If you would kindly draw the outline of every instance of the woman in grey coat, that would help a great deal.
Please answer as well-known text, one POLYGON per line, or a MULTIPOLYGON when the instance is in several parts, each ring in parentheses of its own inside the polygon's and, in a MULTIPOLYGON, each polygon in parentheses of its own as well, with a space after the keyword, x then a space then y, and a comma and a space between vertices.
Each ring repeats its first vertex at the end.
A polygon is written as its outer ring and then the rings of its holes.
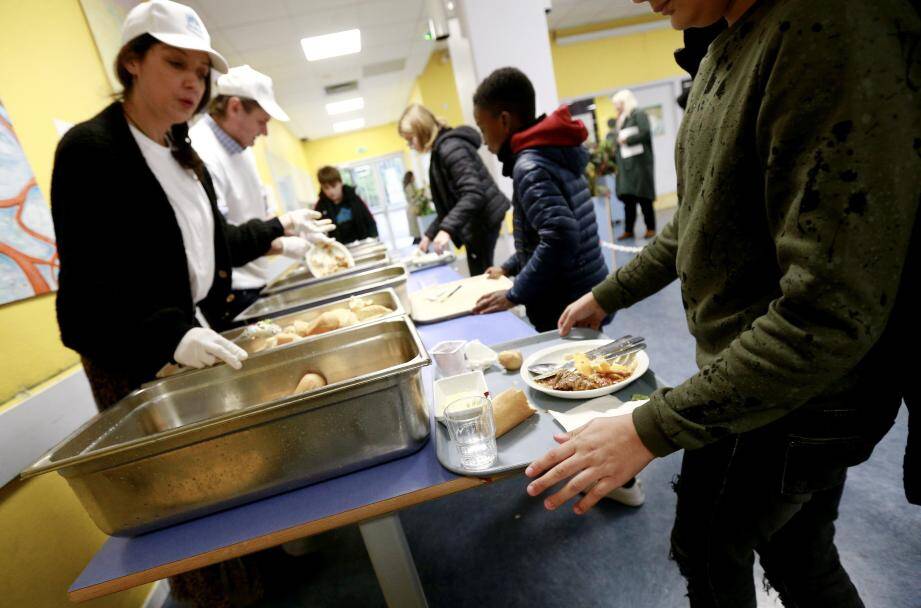
POLYGON ((647 114, 642 110, 637 108, 637 100, 631 91, 625 89, 618 92, 611 98, 617 112, 615 156, 617 167, 616 186, 617 196, 625 206, 625 231, 617 240, 633 239, 637 213, 636 205, 641 207, 646 227, 645 239, 656 235, 655 215, 653 205, 655 197, 654 162, 650 124, 647 114))

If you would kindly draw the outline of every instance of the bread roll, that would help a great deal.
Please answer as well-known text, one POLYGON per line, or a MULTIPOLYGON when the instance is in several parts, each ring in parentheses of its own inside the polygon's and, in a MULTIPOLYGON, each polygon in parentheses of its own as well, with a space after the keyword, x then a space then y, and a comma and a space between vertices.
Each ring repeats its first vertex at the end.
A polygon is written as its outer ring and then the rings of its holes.
POLYGON ((511 350, 509 351, 503 351, 499 353, 498 358, 499 363, 508 371, 516 371, 521 368, 523 359, 521 353, 515 350, 511 350))
POLYGON ((286 344, 293 342, 299 339, 299 335, 292 333, 283 332, 275 336, 276 345, 280 346, 286 344))
POLYGON ((358 318, 355 313, 347 309, 341 308, 330 311, 330 314, 334 315, 337 319, 339 328, 347 327, 358 322, 358 318))
POLYGON ((308 372, 300 380, 295 390, 295 394, 317 389, 321 387, 326 386, 327 382, 323 376, 314 372, 308 372))
POLYGON ((313 328, 313 327, 310 323, 300 320, 295 320, 293 324, 293 329, 296 334, 301 337, 305 337, 309 335, 313 328))
POLYGON ((496 438, 500 437, 534 414, 537 410, 530 405, 523 391, 514 388, 510 388, 497 395, 493 400, 493 411, 496 429, 496 438))
POLYGON ((380 305, 372 304, 360 309, 354 310, 354 314, 356 315, 358 321, 363 321, 383 316, 393 312, 390 308, 380 305))

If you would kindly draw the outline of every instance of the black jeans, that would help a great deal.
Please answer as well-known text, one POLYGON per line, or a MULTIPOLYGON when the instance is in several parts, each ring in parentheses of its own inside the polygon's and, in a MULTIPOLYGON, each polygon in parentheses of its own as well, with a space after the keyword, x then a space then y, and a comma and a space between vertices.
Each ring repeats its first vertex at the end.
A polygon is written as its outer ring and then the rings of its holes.
POLYGON ((655 213, 653 207, 653 201, 649 199, 641 198, 630 195, 625 195, 620 197, 625 207, 625 232, 632 233, 636 222, 637 216, 636 207, 638 203, 641 208, 647 230, 656 231, 656 222, 655 213))
POLYGON ((499 227, 497 226, 494 230, 490 230, 476 235, 470 239, 465 244, 468 269, 471 277, 485 273, 486 269, 493 265, 495 248, 498 239, 499 227))
POLYGON ((816 469, 816 459, 797 461, 785 435, 764 428, 750 433, 734 435, 706 447, 685 453, 677 486, 678 502, 672 537, 672 554, 687 582, 689 602, 692 607, 756 608, 756 600, 752 569, 755 551, 759 554, 767 579, 787 608, 848 608, 863 607, 856 589, 842 567, 834 544, 835 522, 844 483, 844 467, 830 466, 826 476, 816 469))

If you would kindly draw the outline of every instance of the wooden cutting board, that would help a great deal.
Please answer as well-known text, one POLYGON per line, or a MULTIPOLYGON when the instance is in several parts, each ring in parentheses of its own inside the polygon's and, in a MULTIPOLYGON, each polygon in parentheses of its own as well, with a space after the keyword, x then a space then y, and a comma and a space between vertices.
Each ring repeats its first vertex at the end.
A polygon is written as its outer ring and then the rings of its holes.
POLYGON ((503 277, 496 279, 489 279, 485 274, 444 284, 434 285, 410 294, 411 308, 411 318, 418 323, 432 323, 470 314, 480 297, 493 292, 508 290, 513 284, 509 278, 503 277))

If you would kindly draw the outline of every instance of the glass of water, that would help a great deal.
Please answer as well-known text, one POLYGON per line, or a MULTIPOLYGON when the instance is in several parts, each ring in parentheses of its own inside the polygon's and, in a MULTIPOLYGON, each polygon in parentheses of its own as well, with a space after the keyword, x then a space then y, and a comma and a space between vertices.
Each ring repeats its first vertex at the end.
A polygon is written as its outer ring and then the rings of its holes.
POLYGON ((483 470, 492 465, 497 459, 497 451, 494 419, 491 401, 486 397, 463 397, 448 404, 444 411, 444 418, 451 437, 457 447, 462 467, 471 470, 483 470))

